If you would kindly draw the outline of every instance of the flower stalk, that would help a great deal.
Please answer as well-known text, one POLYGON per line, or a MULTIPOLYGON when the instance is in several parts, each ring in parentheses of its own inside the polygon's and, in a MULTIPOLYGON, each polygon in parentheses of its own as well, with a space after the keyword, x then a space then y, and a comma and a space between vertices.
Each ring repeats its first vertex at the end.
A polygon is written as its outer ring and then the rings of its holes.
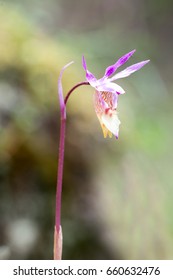
POLYGON ((62 75, 65 69, 73 63, 71 62, 64 67, 61 72, 58 81, 58 90, 60 106, 60 116, 61 120, 60 125, 60 131, 59 150, 58 163, 57 178, 56 197, 55 218, 54 239, 54 260, 61 260, 62 258, 62 246, 63 238, 61 224, 61 204, 62 190, 63 174, 64 160, 65 142, 66 120, 66 105, 69 98, 72 92, 79 87, 83 85, 89 85, 89 83, 85 81, 77 84, 68 92, 65 98, 63 96, 63 92, 61 80, 62 79, 62 75))

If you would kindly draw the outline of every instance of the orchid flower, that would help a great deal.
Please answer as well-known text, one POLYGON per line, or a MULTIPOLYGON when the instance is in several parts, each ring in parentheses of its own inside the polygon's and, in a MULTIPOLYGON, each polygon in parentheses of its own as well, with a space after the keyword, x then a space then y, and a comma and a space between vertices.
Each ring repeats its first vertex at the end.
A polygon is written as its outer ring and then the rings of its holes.
POLYGON ((150 61, 150 60, 143 61, 132 65, 128 67, 124 70, 114 75, 113 75, 118 68, 128 61, 135 51, 136 50, 132 50, 132 51, 128 53, 123 56, 114 64, 106 68, 104 76, 100 79, 96 79, 96 77, 87 69, 87 65, 84 56, 82 61, 83 67, 86 73, 86 79, 91 86, 95 89, 94 100, 94 105, 96 113, 101 125, 105 139, 109 134, 109 137, 112 137, 112 133, 118 139, 120 120, 118 119, 117 112, 118 96, 125 93, 123 88, 117 84, 113 82, 118 79, 127 77, 136 71, 137 71, 150 61))

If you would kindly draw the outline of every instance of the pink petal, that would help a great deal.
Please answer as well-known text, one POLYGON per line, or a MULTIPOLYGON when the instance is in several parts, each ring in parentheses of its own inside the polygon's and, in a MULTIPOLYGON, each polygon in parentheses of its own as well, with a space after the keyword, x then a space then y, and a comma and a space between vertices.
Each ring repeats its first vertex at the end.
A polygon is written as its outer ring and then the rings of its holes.
POLYGON ((147 61, 143 61, 135 64, 128 67, 124 70, 118 73, 111 78, 110 81, 114 81, 114 80, 126 77, 137 71, 142 68, 145 64, 146 64, 151 60, 145 60, 147 61))
POLYGON ((134 50, 130 52, 121 57, 115 64, 108 67, 105 72, 104 77, 110 77, 117 69, 118 68, 129 60, 129 58, 133 55, 136 50, 134 50))
POLYGON ((87 71, 87 66, 86 61, 83 55, 82 59, 82 63, 83 67, 86 72, 86 77, 87 81, 91 84, 91 86, 95 87, 95 85, 97 81, 97 80, 93 74, 88 70, 87 71))
POLYGON ((89 82, 91 86, 95 87, 96 85, 97 80, 93 74, 89 71, 87 69, 86 74, 86 78, 88 82, 89 82))
POLYGON ((112 94, 112 108, 115 109, 117 108, 118 102, 118 95, 116 94, 112 94))
POLYGON ((125 93, 124 89, 115 83, 114 83, 106 82, 108 83, 102 84, 97 86, 97 90, 100 91, 105 91, 114 93, 121 94, 125 93))

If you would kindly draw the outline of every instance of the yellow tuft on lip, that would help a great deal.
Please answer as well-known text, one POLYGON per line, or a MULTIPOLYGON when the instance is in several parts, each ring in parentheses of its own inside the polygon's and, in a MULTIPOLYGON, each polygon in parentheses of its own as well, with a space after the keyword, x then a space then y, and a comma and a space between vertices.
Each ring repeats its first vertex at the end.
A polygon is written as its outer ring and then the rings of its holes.
POLYGON ((104 138, 107 138, 108 133, 109 135, 109 130, 107 129, 103 123, 101 123, 102 130, 103 132, 104 138))

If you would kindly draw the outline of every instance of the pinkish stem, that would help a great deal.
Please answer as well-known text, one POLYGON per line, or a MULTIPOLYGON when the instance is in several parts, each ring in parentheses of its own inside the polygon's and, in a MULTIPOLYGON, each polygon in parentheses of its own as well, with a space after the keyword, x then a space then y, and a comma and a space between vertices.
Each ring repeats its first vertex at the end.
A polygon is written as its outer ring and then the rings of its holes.
POLYGON ((54 243, 54 259, 61 259, 62 251, 62 240, 61 219, 61 204, 62 190, 63 172, 64 160, 65 140, 66 119, 66 104, 68 100, 69 97, 74 90, 80 86, 85 85, 89 85, 89 83, 87 82, 83 82, 79 83, 76 85, 69 91, 64 100, 63 93, 62 85, 61 83, 62 75, 64 71, 71 63, 70 63, 64 67, 61 72, 58 81, 58 90, 60 105, 60 112, 61 116, 60 131, 59 150, 58 165, 57 177, 56 198, 55 221, 54 243))

